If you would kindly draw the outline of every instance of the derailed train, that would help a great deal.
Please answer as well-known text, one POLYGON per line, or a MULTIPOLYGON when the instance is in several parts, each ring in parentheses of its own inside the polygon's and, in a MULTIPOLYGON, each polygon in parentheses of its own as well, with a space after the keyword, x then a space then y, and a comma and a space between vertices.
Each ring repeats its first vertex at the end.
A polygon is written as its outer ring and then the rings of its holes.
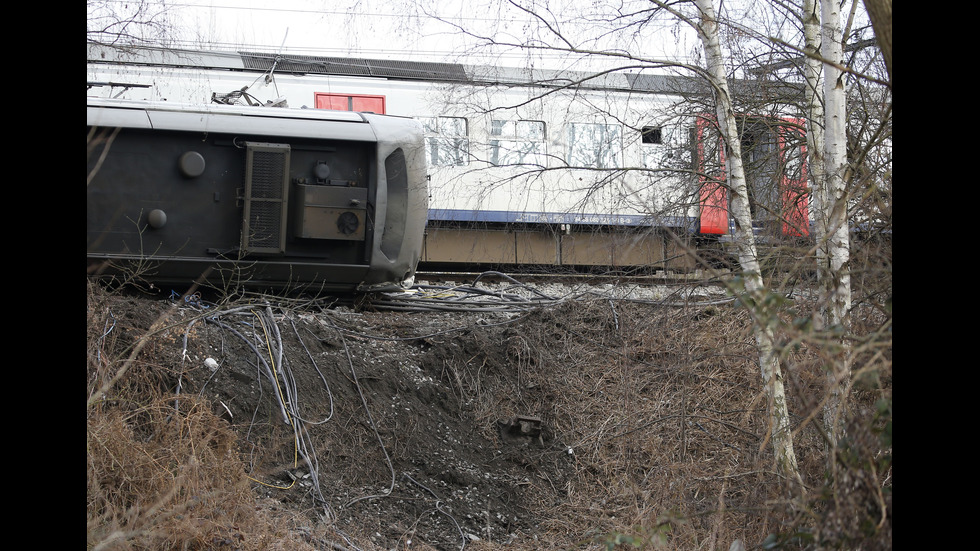
POLYGON ((216 285, 309 288, 328 291, 366 290, 411 283, 421 252, 427 205, 427 195, 421 124, 408 118, 334 111, 248 108, 224 105, 200 106, 89 98, 87 110, 88 137, 87 232, 89 271, 106 277, 141 278, 159 283, 187 286, 194 281, 216 285))
MULTIPOLYGON (((575 73, 462 65, 306 56, 91 47, 89 54, 89 95, 208 105, 237 104, 253 113, 277 111, 372 117, 371 113, 411 117, 421 124, 428 197, 419 261, 428 266, 545 266, 687 270, 697 266, 689 251, 697 242, 725 240, 731 232, 727 192, 723 186, 724 154, 711 116, 688 108, 705 93, 693 79, 660 75, 575 73)), ((743 117, 740 124, 757 231, 774 235, 804 237, 808 232, 804 129, 798 120, 777 109, 764 115, 743 117)), ((799 90, 768 87, 764 94, 771 99, 775 91, 795 98, 799 90)))

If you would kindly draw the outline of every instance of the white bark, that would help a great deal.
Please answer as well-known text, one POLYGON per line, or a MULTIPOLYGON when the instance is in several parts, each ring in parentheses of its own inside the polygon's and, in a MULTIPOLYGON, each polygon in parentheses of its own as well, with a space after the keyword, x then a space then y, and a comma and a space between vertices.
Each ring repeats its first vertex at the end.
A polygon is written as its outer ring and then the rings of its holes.
MULTIPOLYGON (((824 76, 823 84, 825 116, 824 164, 826 191, 822 196, 825 201, 817 215, 825 220, 826 235, 821 236, 826 246, 826 257, 821 267, 823 300, 826 308, 825 323, 830 326, 848 327, 851 302, 849 266, 849 245, 846 190, 845 186, 847 166, 846 143, 846 111, 845 74, 833 64, 823 64, 824 76)), ((824 413, 824 424, 833 445, 842 435, 842 413, 841 386, 846 383, 849 373, 848 357, 845 340, 838 343, 840 350, 828 373, 828 388, 829 394, 824 413)), ((842 29, 839 5, 836 1, 823 1, 821 6, 822 20, 821 54, 823 58, 839 66, 843 65, 842 29)))
MULTIPOLYGON (((756 304, 761 304, 766 292, 760 269, 752 226, 750 208, 733 103, 729 90, 719 36, 718 25, 711 0, 694 0, 699 12, 698 33, 704 48, 709 78, 715 91, 717 117, 724 144, 726 172, 731 198, 731 210, 735 225, 735 244, 748 298, 756 304)), ((790 481, 801 482, 794 449, 783 380, 772 332, 765 320, 757 318, 754 327, 755 340, 760 354, 759 362, 763 381, 769 395, 771 432, 777 467, 790 481)))
MULTIPOLYGON (((822 63, 818 58, 808 56, 804 67, 806 87, 805 91, 807 114, 807 124, 806 135, 807 143, 809 176, 811 188, 811 198, 810 209, 814 214, 823 212, 823 205, 827 204, 824 171, 824 114, 821 83, 822 63)), ((804 0, 802 17, 804 29, 804 52, 815 57, 820 54, 820 0, 804 0)), ((823 269, 827 255, 826 242, 826 217, 818 214, 814 217, 814 237, 817 244, 818 272, 823 269)))

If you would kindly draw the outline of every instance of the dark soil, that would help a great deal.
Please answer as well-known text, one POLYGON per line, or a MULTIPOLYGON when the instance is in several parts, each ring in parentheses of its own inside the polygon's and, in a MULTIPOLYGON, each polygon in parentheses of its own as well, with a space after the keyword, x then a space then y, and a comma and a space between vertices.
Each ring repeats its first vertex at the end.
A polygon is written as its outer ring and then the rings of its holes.
MULTIPOLYGON (((555 396, 549 393, 549 381, 522 380, 518 345, 524 325, 541 313, 514 322, 470 314, 325 311, 313 314, 256 306, 257 312, 275 319, 283 346, 283 363, 294 383, 294 396, 286 398, 302 421, 281 413, 278 394, 256 356, 270 351, 254 349, 223 326, 203 319, 190 330, 181 381, 183 392, 203 394, 244 436, 244 450, 255 457, 256 492, 328 518, 390 549, 414 540, 442 549, 454 549, 474 540, 506 541, 537 529, 547 509, 563 501, 576 466, 569 444, 556 435, 549 419, 555 396), (308 462, 296 461, 293 425, 299 426, 310 452, 316 453, 313 476, 308 462), (519 416, 534 417, 523 434, 514 419, 519 416), (203 362, 212 357, 220 366, 212 372, 203 362), (318 479, 321 494, 309 488, 318 479)), ((176 316, 190 320, 200 312, 182 308, 176 316)), ((246 320, 260 320, 249 311, 239 316, 246 320)))

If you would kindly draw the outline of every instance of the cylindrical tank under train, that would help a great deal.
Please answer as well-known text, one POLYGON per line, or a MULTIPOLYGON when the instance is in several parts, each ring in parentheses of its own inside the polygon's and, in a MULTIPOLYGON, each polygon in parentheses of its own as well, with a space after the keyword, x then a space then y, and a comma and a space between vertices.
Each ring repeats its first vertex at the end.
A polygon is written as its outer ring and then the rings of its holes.
POLYGON ((222 289, 250 287, 320 291, 360 291, 411 285, 421 254, 428 209, 428 197, 422 126, 410 118, 337 111, 217 105, 203 106, 88 98, 87 253, 90 273, 103 277, 185 287, 197 281, 222 289))

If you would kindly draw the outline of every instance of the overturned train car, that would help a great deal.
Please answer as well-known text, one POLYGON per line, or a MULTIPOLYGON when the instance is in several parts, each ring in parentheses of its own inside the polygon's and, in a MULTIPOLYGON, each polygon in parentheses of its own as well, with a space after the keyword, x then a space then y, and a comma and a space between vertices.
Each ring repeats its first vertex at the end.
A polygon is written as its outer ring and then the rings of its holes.
POLYGON ((196 281, 215 287, 292 288, 331 291, 362 291, 410 285, 420 258, 428 208, 428 196, 421 124, 409 118, 351 112, 216 105, 208 106, 88 98, 87 254, 90 273, 108 278, 145 280, 162 285, 187 286, 196 281))

